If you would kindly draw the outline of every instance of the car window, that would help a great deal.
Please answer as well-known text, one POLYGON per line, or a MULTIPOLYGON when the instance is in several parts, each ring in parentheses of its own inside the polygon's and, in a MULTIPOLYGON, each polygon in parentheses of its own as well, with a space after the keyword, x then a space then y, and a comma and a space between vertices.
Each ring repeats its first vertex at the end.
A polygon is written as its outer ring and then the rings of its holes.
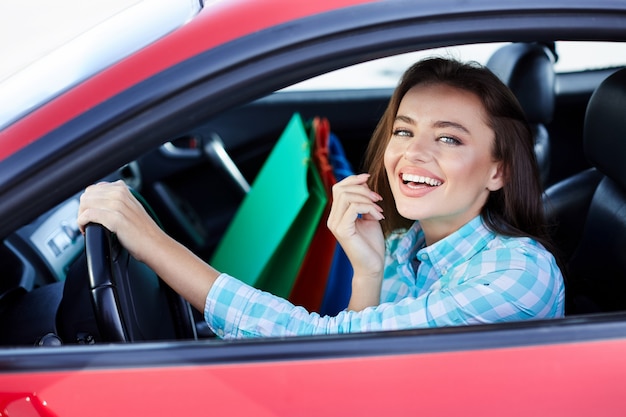
POLYGON ((558 59, 555 65, 556 72, 571 72, 616 67, 626 65, 626 44, 618 42, 566 42, 562 41, 556 43, 558 59))
MULTIPOLYGON (((394 88, 405 69, 419 59, 430 56, 453 57, 463 61, 474 61, 485 64, 494 52, 507 43, 487 43, 483 44, 474 44, 432 49, 399 55, 367 62, 338 70, 305 81, 286 88, 287 91, 380 88, 394 88)), ((607 68, 626 65, 626 44, 611 42, 583 42, 561 41, 556 43, 556 51, 558 55, 558 60, 555 64, 556 73, 572 72, 585 70, 607 68)))

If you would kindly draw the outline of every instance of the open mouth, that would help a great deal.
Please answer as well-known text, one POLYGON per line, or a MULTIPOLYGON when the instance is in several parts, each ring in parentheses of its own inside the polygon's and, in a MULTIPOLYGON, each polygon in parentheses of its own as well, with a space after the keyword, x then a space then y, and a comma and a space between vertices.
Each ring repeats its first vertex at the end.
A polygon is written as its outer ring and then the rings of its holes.
POLYGON ((404 184, 411 186, 423 186, 436 187, 442 184, 443 182, 439 180, 432 178, 424 176, 414 175, 405 173, 401 173, 401 178, 404 184))

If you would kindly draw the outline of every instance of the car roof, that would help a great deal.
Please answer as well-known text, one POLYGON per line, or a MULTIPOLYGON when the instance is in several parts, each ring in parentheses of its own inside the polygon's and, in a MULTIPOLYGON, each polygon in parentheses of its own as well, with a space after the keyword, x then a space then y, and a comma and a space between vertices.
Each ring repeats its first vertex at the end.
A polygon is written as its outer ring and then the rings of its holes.
MULTIPOLYGON (((10 88, 0 83, 0 94, 2 101, 13 102, 12 114, 0 115, 0 160, 5 158, 37 138, 91 107, 162 70, 211 48, 254 32, 289 21, 347 6, 369 2, 373 0, 320 0, 313 2, 297 2, 282 0, 219 0, 206 3, 200 14, 192 7, 187 7, 185 12, 172 13, 177 7, 161 9, 177 16, 157 30, 142 36, 123 50, 116 49, 112 54, 107 55, 98 50, 98 64, 81 75, 60 83, 53 91, 43 85, 46 96, 24 100, 20 99, 24 87, 35 80, 50 82, 50 65, 48 56, 12 77, 14 82, 10 88), (103 70, 111 63, 126 57, 122 61, 103 70), (71 86, 82 80, 87 80, 70 90, 71 86), (46 105, 54 102, 54 106, 46 105)), ((120 43, 119 33, 125 37, 126 32, 122 27, 132 26, 137 10, 145 11, 148 3, 152 6, 159 2, 166 6, 184 3, 179 0, 153 0, 133 4, 125 10, 123 19, 118 12, 105 23, 101 23, 67 44, 63 45, 72 54, 83 52, 95 38, 110 37, 105 44, 113 46, 120 43)), ((66 62, 61 61, 56 65, 62 74, 73 68, 66 62)), ((59 54, 61 58, 69 52, 61 50, 59 54)), ((143 30, 148 33, 154 22, 143 30)))
MULTIPOLYGON (((0 160, 5 159, 31 143, 97 105, 167 69, 232 41, 239 41, 249 35, 255 35, 268 29, 282 27, 281 31, 290 33, 298 19, 326 17, 326 13, 341 9, 345 12, 340 17, 347 29, 356 35, 360 25, 376 25, 379 17, 372 12, 385 15, 389 9, 388 21, 392 23, 403 20, 421 22, 420 31, 431 31, 428 23, 438 17, 448 20, 455 16, 467 20, 458 35, 468 42, 494 40, 498 32, 511 31, 502 15, 522 22, 516 36, 542 36, 542 31, 551 35, 551 17, 558 18, 562 23, 595 13, 607 13, 624 9, 624 5, 610 0, 600 0, 592 5, 561 0, 548 4, 541 0, 500 2, 478 0, 463 2, 452 0, 436 0, 420 2, 420 6, 402 1, 377 2, 370 0, 320 0, 313 2, 296 2, 285 0, 221 0, 208 3, 192 20, 153 43, 90 78, 28 114, 16 122, 0 131, 0 160), (530 23, 523 19, 527 15, 537 16, 545 13, 546 24, 544 30, 534 17, 532 25, 543 29, 522 33, 530 23), (479 22, 487 17, 496 27, 472 29, 472 18, 479 22), (345 8, 372 3, 373 9, 359 15, 345 8), (353 25, 349 18, 355 16, 363 18, 353 25)), ((585 36, 589 39, 603 35, 592 25, 585 36)), ((456 31, 447 24, 443 31, 447 39, 453 39, 456 31)), ((331 28, 325 28, 319 33, 333 33, 331 28)), ((369 59, 377 57, 375 52, 367 52, 369 59)), ((317 19, 317 24, 326 24, 327 20, 317 19)), ((608 28, 605 36, 613 36, 608 28)), ((335 20, 334 26, 341 25, 335 20)))
POLYGON ((201 8, 200 0, 113 0, 95 5, 75 0, 57 0, 53 2, 38 0, 26 2, 8 0, 0 5, 0 31, 4 32, 3 39, 11 38, 14 42, 4 42, 0 47, 3 64, 0 70, 0 101, 13 105, 0 107, 0 129, 30 110, 35 108, 74 85, 149 44, 190 20, 201 8))

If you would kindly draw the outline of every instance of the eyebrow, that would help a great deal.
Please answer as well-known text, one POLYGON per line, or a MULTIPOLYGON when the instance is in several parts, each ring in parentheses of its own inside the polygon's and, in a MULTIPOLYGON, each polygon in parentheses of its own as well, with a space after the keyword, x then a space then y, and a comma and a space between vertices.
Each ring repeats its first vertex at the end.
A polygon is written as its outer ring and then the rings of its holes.
MULTIPOLYGON (((463 125, 459 123, 451 121, 442 120, 440 121, 436 121, 433 125, 434 127, 443 128, 451 128, 459 130, 468 134, 472 133, 463 125)), ((410 117, 402 115, 397 115, 394 121, 400 121, 409 124, 414 125, 416 124, 415 120, 410 117)))
POLYGON ((436 127, 448 127, 456 129, 464 132, 470 135, 470 131, 466 127, 461 124, 455 122, 449 121, 438 121, 434 123, 435 128, 436 127))

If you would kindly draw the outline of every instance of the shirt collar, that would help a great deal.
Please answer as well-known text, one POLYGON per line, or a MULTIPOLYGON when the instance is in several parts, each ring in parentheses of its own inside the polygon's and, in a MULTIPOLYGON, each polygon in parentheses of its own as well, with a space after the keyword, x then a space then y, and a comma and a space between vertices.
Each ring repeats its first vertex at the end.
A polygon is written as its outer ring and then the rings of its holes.
POLYGON ((408 262, 415 257, 421 262, 431 264, 440 276, 444 275, 457 264, 466 261, 479 252, 494 238, 495 234, 486 227, 480 215, 476 216, 455 232, 441 240, 429 246, 425 246, 425 238, 420 224, 417 220, 400 240, 396 254, 397 260, 400 264, 408 262))

